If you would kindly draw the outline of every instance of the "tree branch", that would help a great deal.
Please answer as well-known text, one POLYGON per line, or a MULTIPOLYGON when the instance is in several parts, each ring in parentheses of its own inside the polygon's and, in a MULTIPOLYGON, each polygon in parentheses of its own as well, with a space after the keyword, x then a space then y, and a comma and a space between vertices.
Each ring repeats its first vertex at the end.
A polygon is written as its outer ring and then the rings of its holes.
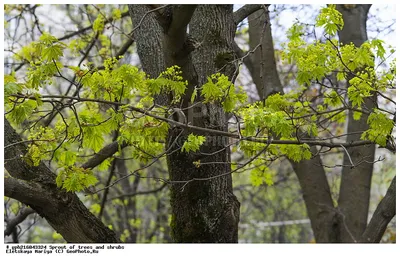
POLYGON ((122 149, 128 146, 128 143, 124 142, 123 143, 119 145, 117 141, 115 141, 110 144, 106 146, 103 148, 90 159, 88 161, 81 165, 82 168, 88 169, 92 169, 100 164, 105 160, 110 157, 119 150, 119 146, 121 150, 122 149))
POLYGON ((168 35, 171 37, 184 37, 186 34, 186 28, 190 21, 197 6, 198 5, 174 5, 173 7, 173 11, 172 20, 169 26, 168 31, 168 35))
POLYGON ((168 184, 166 181, 163 185, 157 188, 152 190, 143 191, 133 192, 135 193, 124 194, 107 199, 109 200, 109 201, 117 199, 122 199, 127 197, 131 197, 139 195, 145 195, 158 192, 164 189, 168 184))
MULTIPOLYGON (((234 21, 236 25, 238 24, 250 15, 256 11, 262 9, 263 7, 262 5, 252 4, 247 4, 249 5, 245 5, 236 11, 233 15, 234 21)), ((269 6, 268 4, 267 7, 269 6)))
POLYGON ((55 182, 56 175, 42 162, 36 167, 27 164, 23 157, 26 151, 26 145, 22 142, 22 139, 11 126, 8 120, 4 120, 5 145, 12 143, 18 143, 5 150, 5 158, 13 158, 13 160, 8 160, 4 165, 11 177, 4 177, 5 196, 15 199, 29 206, 41 216, 45 218, 50 225, 68 242, 83 243, 115 243, 120 242, 115 233, 107 227, 87 209, 75 194, 58 188, 55 182))
MULTIPOLYGON (((204 134, 206 133, 212 136, 225 136, 244 141, 248 141, 260 143, 269 143, 266 137, 243 137, 239 135, 224 131, 201 127, 195 126, 188 124, 183 123, 167 118, 153 114, 145 110, 132 106, 128 104, 110 101, 93 99, 88 98, 74 97, 69 97, 57 95, 42 95, 42 102, 48 102, 47 98, 67 98, 81 102, 92 102, 112 105, 125 106, 133 111, 140 113, 171 124, 185 129, 189 129, 196 133, 204 134)), ((325 142, 318 140, 301 139, 297 140, 272 140, 270 144, 292 144, 296 145, 307 144, 311 146, 316 146, 316 145, 333 148, 338 147, 354 147, 368 145, 376 145, 371 141, 354 141, 345 143, 341 142, 325 142)), ((15 97, 36 100, 36 98, 29 96, 17 94, 13 95, 10 95, 15 97)), ((390 150, 390 147, 384 147, 386 148, 390 150)), ((12 156, 7 158, 13 158, 12 156)), ((107 158, 106 156, 103 160, 107 158)))
MULTIPOLYGON (((68 39, 85 32, 93 28, 93 26, 92 24, 79 30, 63 36, 57 39, 60 41, 68 39)), ((127 12, 121 13, 121 18, 123 18, 130 15, 129 14, 128 10, 127 12)), ((114 19, 111 17, 104 22, 104 24, 106 24, 111 23, 114 19)))
MULTIPOLYGON (((263 5, 244 5, 246 6, 242 6, 240 9, 233 13, 233 19, 235 22, 235 24, 238 24, 245 19, 254 12, 263 8, 263 5)), ((267 7, 269 6, 268 4, 267 7)))
POLYGON ((14 230, 14 228, 25 220, 30 214, 35 213, 35 211, 31 208, 23 207, 25 208, 21 209, 16 217, 8 221, 7 222, 7 226, 5 230, 4 231, 4 236, 8 236, 11 235, 14 230))
POLYGON ((379 243, 389 223, 396 214, 396 177, 394 177, 391 183, 385 196, 380 202, 362 236, 360 242, 365 243, 379 243))
POLYGON ((4 176, 4 186, 5 196, 15 199, 27 205, 37 208, 47 207, 47 211, 46 214, 56 214, 57 205, 51 199, 53 195, 50 193, 40 185, 36 183, 17 179, 13 177, 8 176, 4 176))

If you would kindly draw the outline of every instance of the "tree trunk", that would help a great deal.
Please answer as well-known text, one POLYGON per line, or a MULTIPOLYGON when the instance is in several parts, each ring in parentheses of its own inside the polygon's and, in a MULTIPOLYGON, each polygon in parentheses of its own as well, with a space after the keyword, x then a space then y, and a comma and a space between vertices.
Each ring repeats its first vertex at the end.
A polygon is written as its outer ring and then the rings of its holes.
MULTIPOLYGON (((207 81, 207 77, 219 71, 234 79, 236 68, 233 64, 228 63, 234 59, 232 48, 235 30, 232 5, 198 5, 194 11, 193 6, 178 5, 166 7, 163 11, 156 11, 149 14, 142 20, 143 16, 152 9, 143 6, 129 5, 130 11, 134 27, 139 26, 135 32, 135 38, 138 44, 138 52, 145 72, 155 77, 169 66, 176 65, 180 66, 184 77, 189 83, 186 95, 182 103, 184 108, 189 105, 188 100, 195 86, 201 86, 207 81), (165 62, 152 63, 149 55, 159 57, 165 62), (187 35, 187 26, 190 20, 190 35, 187 35), (162 37, 155 37, 151 35, 143 36, 151 32, 162 37)), ((232 191, 232 181, 230 175, 213 178, 231 171, 229 164, 222 164, 230 161, 230 149, 225 147, 228 142, 227 138, 207 136, 207 140, 201 147, 200 152, 192 153, 181 152, 180 147, 190 133, 174 126, 169 132, 166 150, 174 152, 168 154, 167 160, 170 179, 173 183, 171 187, 171 201, 172 211, 171 234, 175 242, 224 243, 233 243, 238 241, 239 203, 232 191), (199 160, 203 162, 216 162, 216 164, 207 164, 198 168, 192 163, 199 160), (195 178, 211 178, 205 181, 189 181, 195 178), (205 157, 203 153, 214 153, 205 157)), ((225 115, 220 105, 214 104, 201 104, 186 114, 189 122, 194 125, 221 130, 227 130, 225 115)))
POLYGON ((275 50, 273 43, 269 13, 267 10, 259 10, 249 16, 249 45, 251 51, 255 50, 254 54, 250 56, 253 68, 252 70, 249 69, 259 94, 260 100, 263 100, 272 94, 279 93, 283 93, 283 88, 280 81, 276 67, 275 50))
MULTIPOLYGON (((373 164, 375 153, 375 144, 362 147, 355 147, 347 149, 348 154, 344 153, 343 165, 338 206, 340 214, 340 242, 356 242, 363 233, 367 225, 370 195, 372 172, 373 174, 373 164), (351 161, 357 166, 352 168, 351 161)), ((358 47, 367 40, 366 22, 368 11, 371 5, 338 5, 338 9, 342 14, 344 22, 343 30, 339 31, 339 41, 344 44, 348 44, 352 42, 358 47)), ((367 121, 368 115, 362 114, 361 119, 357 121, 353 119, 353 112, 351 111, 348 116, 347 125, 347 142, 351 142, 356 140, 360 140, 361 134, 351 134, 357 132, 363 132, 369 128, 367 121)), ((372 111, 373 107, 375 107, 376 97, 369 97, 364 100, 363 108, 368 111, 372 111)), ((349 81, 353 76, 349 74, 347 85, 349 81)))
MULTIPOLYGON (((329 186, 321 160, 319 155, 314 155, 313 159, 296 162, 289 160, 299 180, 301 186, 308 215, 310 219, 316 242, 337 242, 337 227, 334 208, 329 186)), ((245 59, 245 63, 251 73, 261 99, 265 99, 270 95, 276 93, 284 93, 282 85, 277 72, 269 15, 267 10, 260 10, 249 16, 249 40, 250 50, 256 50, 250 59, 245 59)), ((311 146, 311 153, 317 154, 317 149, 311 146)))

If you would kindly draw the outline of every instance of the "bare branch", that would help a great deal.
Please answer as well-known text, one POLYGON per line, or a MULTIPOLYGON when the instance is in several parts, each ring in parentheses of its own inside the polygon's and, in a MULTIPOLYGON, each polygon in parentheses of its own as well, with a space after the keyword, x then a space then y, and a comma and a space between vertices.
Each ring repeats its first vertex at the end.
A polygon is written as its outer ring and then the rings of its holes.
POLYGON ((119 145, 117 141, 115 141, 110 144, 106 146, 103 148, 90 159, 88 161, 81 165, 81 167, 87 169, 91 169, 97 166, 103 162, 105 160, 110 157, 120 149, 118 148, 122 149, 129 145, 125 142, 119 145))
POLYGON ((8 221, 7 222, 7 226, 5 230, 4 231, 4 236, 8 236, 11 235, 15 227, 21 223, 31 214, 35 213, 35 211, 31 208, 25 207, 21 209, 16 217, 8 221))
POLYGON ((163 185, 155 189, 151 190, 144 191, 140 191, 132 193, 120 195, 109 199, 108 200, 122 199, 127 197, 131 197, 139 195, 145 195, 158 192, 164 189, 164 188, 169 184, 165 182, 163 185))
MULTIPOLYGON (((65 35, 57 39, 60 41, 68 39, 80 34, 81 34, 93 28, 93 26, 92 24, 90 25, 72 33, 65 35)), ((104 24, 107 24, 113 21, 114 19, 111 17, 105 20, 104 24)), ((129 14, 128 10, 127 12, 121 13, 121 18, 123 18, 130 15, 129 14)))
MULTIPOLYGON (((249 4, 250 5, 245 5, 236 11, 233 15, 235 24, 238 24, 246 18, 251 14, 258 10, 262 9, 264 5, 260 5, 254 4, 253 5, 249 4)), ((267 7, 269 6, 268 4, 267 7)))

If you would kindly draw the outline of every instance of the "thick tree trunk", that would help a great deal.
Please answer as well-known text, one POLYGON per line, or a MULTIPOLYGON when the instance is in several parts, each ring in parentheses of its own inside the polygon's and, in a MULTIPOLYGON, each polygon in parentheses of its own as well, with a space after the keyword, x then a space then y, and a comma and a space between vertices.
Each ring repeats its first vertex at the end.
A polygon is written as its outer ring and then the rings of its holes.
POLYGON ((5 159, 8 159, 5 164, 5 168, 11 176, 5 176, 5 196, 16 199, 32 208, 52 226, 67 242, 82 243, 117 243, 119 240, 114 232, 108 228, 88 210, 74 193, 68 192, 57 188, 55 181, 56 176, 43 162, 37 167, 31 166, 24 161, 23 157, 26 152, 26 146, 20 137, 5 118, 5 159))
MULTIPOLYGON (((184 109, 188 104, 188 100, 195 86, 200 86, 204 84, 209 76, 219 71, 233 78, 236 67, 228 62, 233 60, 232 46, 235 30, 235 25, 233 19, 233 10, 231 5, 198 5, 194 11, 193 6, 170 6, 161 11, 155 11, 149 14, 150 7, 131 5, 129 7, 134 27, 139 26, 135 32, 135 38, 138 43, 138 52, 145 72, 155 77, 169 66, 176 65, 181 67, 184 77, 189 83, 186 95, 182 103, 184 109), (163 62, 153 63, 149 55, 163 57, 156 59, 163 62), (187 25, 190 21, 190 37, 187 33, 187 25), (147 35, 153 31, 157 36, 147 35), (142 19, 147 12, 148 16, 142 19)), ((226 148, 227 138, 217 138, 208 136, 206 143, 201 146, 201 151, 196 153, 181 152, 180 147, 190 133, 175 127, 169 130, 167 149, 174 152, 168 154, 167 160, 170 179, 173 183, 171 187, 171 201, 172 211, 171 234, 175 242, 230 243, 238 241, 239 203, 232 191, 232 181, 230 175, 215 177, 230 172, 230 164, 220 164, 220 162, 230 162, 230 150, 226 148), (192 163, 199 160, 203 162, 216 162, 216 164, 208 164, 198 168, 192 163), (189 181, 194 178, 211 178, 205 181, 189 181), (206 157, 204 153, 214 153, 206 157)), ((198 105, 186 115, 191 124, 204 127, 221 130, 227 130, 225 115, 220 105, 214 104, 198 105)))
MULTIPOLYGON (((372 172, 373 174, 373 164, 375 152, 375 145, 369 145, 364 147, 356 147, 347 149, 348 155, 345 152, 343 164, 339 199, 340 223, 340 242, 356 242, 363 233, 367 225, 370 195, 372 172), (352 168, 352 162, 357 166, 352 168)), ((338 9, 342 14, 344 22, 343 30, 339 32, 339 41, 344 44, 348 44, 352 42, 358 47, 367 40, 366 22, 368 11, 371 5, 338 5, 338 9)), ((356 140, 360 140, 361 134, 352 134, 363 132, 369 128, 367 121, 368 115, 363 114, 360 120, 353 120, 353 111, 348 114, 347 127, 347 142, 351 142, 356 140)), ((365 98, 363 106, 365 110, 370 111, 375 107, 376 97, 365 98)), ((348 82, 353 76, 349 74, 348 82)))

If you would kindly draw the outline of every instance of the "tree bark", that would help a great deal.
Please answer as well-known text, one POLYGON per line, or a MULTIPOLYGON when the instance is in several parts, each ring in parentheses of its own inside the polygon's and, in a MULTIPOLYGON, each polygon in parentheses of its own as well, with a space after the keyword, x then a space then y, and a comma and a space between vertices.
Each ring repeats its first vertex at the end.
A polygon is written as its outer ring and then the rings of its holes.
POLYGON ((249 45, 251 51, 255 50, 253 55, 250 56, 253 68, 253 70, 250 70, 253 79, 258 91, 261 100, 263 100, 273 93, 283 93, 283 88, 280 81, 276 67, 275 52, 271 30, 271 24, 268 9, 264 10, 260 10, 254 13, 249 16, 249 45))
POLYGON ((21 138, 11 126, 9 122, 5 119, 4 129, 5 133, 5 159, 8 159, 5 164, 5 168, 11 176, 5 176, 4 180, 5 184, 5 196, 16 199, 32 208, 52 226, 67 242, 80 243, 115 243, 120 242, 115 233, 107 227, 87 209, 75 194, 57 188, 55 181, 56 176, 42 161, 37 167, 31 166, 22 159, 26 152, 26 147, 21 138))
MULTIPOLYGON (((357 147, 347 149, 348 154, 344 153, 343 165, 338 206, 341 213, 340 224, 340 242, 356 242, 363 233, 367 225, 370 196, 371 181, 373 170, 373 163, 375 155, 375 145, 369 145, 365 146, 357 147), (358 165, 357 167, 351 166, 352 162, 358 165)), ((339 33, 339 41, 344 44, 348 44, 352 41, 358 48, 363 42, 368 41, 366 27, 366 23, 368 11, 371 5, 338 5, 337 8, 342 14, 344 22, 344 27, 339 33)), ((363 132, 369 128, 367 121, 368 115, 363 114, 360 120, 357 121, 353 119, 353 110, 348 114, 347 125, 347 133, 363 132)), ((373 107, 375 107, 376 97, 364 98, 364 103, 363 107, 368 111, 372 111, 373 107)), ((349 134, 347 137, 347 142, 351 142, 356 140, 360 140, 361 134, 349 134)), ((347 84, 349 87, 349 80, 353 77, 349 74, 347 84)))
MULTIPOLYGON (((337 242, 337 226, 334 208, 329 186, 321 160, 319 155, 315 155, 312 159, 296 162, 289 160, 299 180, 307 210, 308 215, 310 219, 316 242, 337 242)), ((249 16, 249 43, 251 51, 255 50, 254 53, 244 60, 246 66, 250 71, 261 100, 265 99, 270 95, 276 93, 284 93, 282 85, 277 72, 269 12, 266 10, 260 10, 249 16)), ((317 154, 317 149, 311 146, 311 153, 317 154)))
POLYGON ((360 242, 365 243, 379 243, 390 221, 392 220, 396 213, 396 177, 394 177, 388 190, 386 194, 377 207, 366 229, 361 238, 360 242))
MULTIPOLYGON (((198 5, 195 10, 189 6, 177 6, 171 7, 142 19, 145 14, 150 11, 150 7, 129 5, 131 15, 134 26, 142 21, 141 26, 134 32, 138 47, 138 51, 141 61, 148 65, 143 66, 145 72, 153 76, 157 76, 169 66, 176 65, 181 67, 184 79, 188 80, 188 89, 182 103, 182 109, 189 105, 188 101, 195 86, 201 86, 207 81, 207 77, 219 71, 234 79, 236 67, 229 62, 234 60, 232 46, 235 30, 235 24, 233 18, 233 7, 229 5, 198 5), (157 56, 162 62, 154 63, 146 61, 150 59, 147 55, 157 56), (187 23, 189 23, 189 31, 190 35, 187 34, 187 23), (151 31, 158 36, 149 35, 151 31), (142 37, 146 32, 147 37, 142 37), (185 14, 180 13, 185 10, 185 14)), ((230 150, 226 147, 228 138, 207 136, 207 142, 201 146, 201 151, 188 153, 179 151, 182 143, 191 132, 174 127, 169 130, 168 141, 166 149, 173 152, 168 154, 167 161, 170 179, 173 183, 171 187, 171 203, 172 211, 171 232, 174 242, 222 243, 232 243, 238 241, 239 203, 232 191, 232 181, 230 175, 212 178, 230 171, 228 164, 219 164, 219 162, 230 162, 230 150), (198 168, 192 163, 199 160, 203 162, 216 162, 216 164, 208 164, 198 168), (206 181, 184 182, 195 178, 206 178, 211 177, 206 181), (200 153, 216 153, 206 157, 200 153)), ((185 114, 192 125, 222 130, 227 130, 225 114, 219 104, 202 104, 185 114)))

